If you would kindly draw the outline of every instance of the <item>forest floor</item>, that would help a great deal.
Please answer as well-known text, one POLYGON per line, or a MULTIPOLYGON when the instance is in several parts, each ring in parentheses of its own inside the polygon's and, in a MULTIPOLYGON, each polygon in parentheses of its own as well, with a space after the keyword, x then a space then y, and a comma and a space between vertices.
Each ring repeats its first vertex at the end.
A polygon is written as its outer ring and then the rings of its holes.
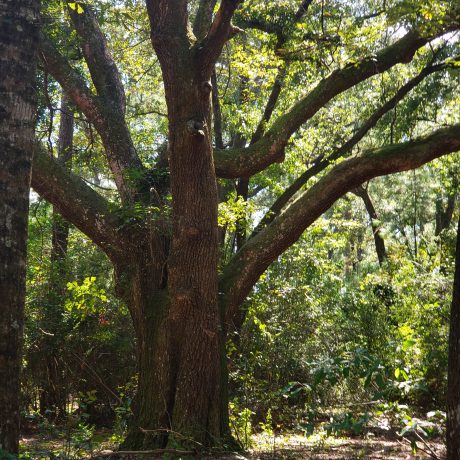
POLYGON ((378 437, 374 436, 341 438, 327 437, 306 437, 295 435, 275 437, 269 447, 265 438, 260 444, 260 439, 255 437, 256 445, 249 455, 241 457, 253 460, 258 459, 266 460, 271 459, 282 459, 343 460, 366 459, 405 460, 442 459, 444 455, 444 446, 440 440, 430 442, 426 445, 419 443, 415 455, 412 451, 410 443, 396 439, 391 439, 387 437, 378 437))
MULTIPOLYGON (((248 452, 239 454, 220 456, 221 459, 234 460, 273 460, 277 459, 284 460, 308 459, 315 460, 352 460, 356 459, 383 460, 403 460, 442 459, 444 454, 443 443, 439 440, 430 442, 426 445, 418 443, 419 448, 416 453, 412 453, 410 444, 401 440, 387 437, 375 436, 369 436, 342 438, 328 437, 322 435, 307 437, 294 434, 286 434, 281 436, 269 437, 265 434, 260 434, 252 437, 252 447, 248 452)), ((83 442, 78 449, 68 441, 62 438, 38 432, 23 437, 21 443, 22 459, 54 459, 58 460, 77 459, 98 459, 98 453, 104 452, 106 456, 114 447, 108 431, 95 433, 93 442, 85 446, 83 442)), ((132 460, 162 457, 142 456, 129 456, 132 460)))

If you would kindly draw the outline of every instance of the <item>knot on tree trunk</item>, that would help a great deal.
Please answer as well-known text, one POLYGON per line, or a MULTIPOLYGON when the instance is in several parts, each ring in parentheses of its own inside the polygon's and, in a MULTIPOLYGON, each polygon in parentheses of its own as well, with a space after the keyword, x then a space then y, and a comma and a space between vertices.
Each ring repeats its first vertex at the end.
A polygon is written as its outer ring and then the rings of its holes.
POLYGON ((212 91, 213 87, 210 81, 203 81, 201 84, 201 88, 204 94, 209 95, 212 91))
POLYGON ((204 128, 206 125, 203 121, 192 119, 191 119, 187 121, 187 128, 188 132, 194 136, 204 137, 205 135, 204 128))

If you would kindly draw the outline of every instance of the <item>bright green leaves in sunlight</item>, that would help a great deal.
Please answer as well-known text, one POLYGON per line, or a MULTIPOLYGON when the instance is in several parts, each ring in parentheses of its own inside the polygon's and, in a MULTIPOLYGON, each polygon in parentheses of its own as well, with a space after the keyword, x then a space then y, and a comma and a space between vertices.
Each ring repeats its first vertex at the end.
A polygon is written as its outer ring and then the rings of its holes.
POLYGON ((244 219, 246 215, 250 214, 254 211, 254 207, 252 203, 244 200, 241 196, 237 196, 235 192, 230 193, 227 201, 219 204, 218 223, 220 227, 226 227, 228 231, 233 232, 236 228, 236 223, 242 219, 244 219))
POLYGON ((79 14, 85 13, 84 12, 83 6, 79 3, 75 2, 72 2, 68 3, 68 5, 71 9, 75 11, 79 14))
POLYGON ((98 312, 108 300, 105 289, 99 288, 96 283, 97 278, 93 276, 91 277, 86 277, 80 285, 77 281, 67 283, 67 288, 70 294, 70 298, 66 300, 65 307, 72 315, 79 317, 82 319, 87 316, 98 312))

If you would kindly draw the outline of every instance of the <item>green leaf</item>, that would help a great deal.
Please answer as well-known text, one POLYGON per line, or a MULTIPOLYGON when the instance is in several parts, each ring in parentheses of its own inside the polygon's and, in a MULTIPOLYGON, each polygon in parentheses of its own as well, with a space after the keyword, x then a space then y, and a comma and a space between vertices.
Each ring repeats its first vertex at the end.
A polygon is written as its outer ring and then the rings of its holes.
POLYGON ((73 2, 69 2, 68 4, 69 8, 70 8, 75 11, 79 14, 85 13, 84 12, 84 10, 81 4, 79 3, 73 2))
POLYGON ((411 446, 412 452, 414 455, 417 453, 417 444, 415 440, 412 440, 411 442, 411 446))

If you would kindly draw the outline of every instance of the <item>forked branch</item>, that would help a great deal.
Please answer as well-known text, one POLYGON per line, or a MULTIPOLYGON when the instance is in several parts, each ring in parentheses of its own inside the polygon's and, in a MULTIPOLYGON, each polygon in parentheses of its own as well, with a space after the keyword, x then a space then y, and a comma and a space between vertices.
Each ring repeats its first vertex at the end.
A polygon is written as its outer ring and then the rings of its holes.
POLYGON ((134 148, 124 117, 124 112, 118 102, 113 101, 109 103, 104 97, 98 97, 90 91, 85 81, 52 44, 46 37, 42 35, 40 46, 40 56, 45 68, 59 83, 67 95, 81 112, 93 123, 101 138, 104 146, 107 159, 123 203, 130 203, 134 201, 137 192, 136 185, 130 179, 130 172, 135 170, 142 171, 144 168, 134 148))
POLYGON ((99 97, 103 99, 105 104, 111 106, 124 116, 126 103, 124 90, 120 75, 107 44, 107 40, 102 32, 96 19, 92 11, 89 6, 80 4, 78 11, 73 9, 68 6, 67 10, 71 18, 73 24, 81 40, 82 52, 89 69, 93 83, 99 97))
POLYGON ((197 58, 201 65, 202 69, 204 75, 210 75, 215 63, 220 55, 223 47, 228 40, 243 30, 231 24, 231 20, 236 9, 242 0, 221 0, 220 6, 206 36, 197 46, 197 58))

